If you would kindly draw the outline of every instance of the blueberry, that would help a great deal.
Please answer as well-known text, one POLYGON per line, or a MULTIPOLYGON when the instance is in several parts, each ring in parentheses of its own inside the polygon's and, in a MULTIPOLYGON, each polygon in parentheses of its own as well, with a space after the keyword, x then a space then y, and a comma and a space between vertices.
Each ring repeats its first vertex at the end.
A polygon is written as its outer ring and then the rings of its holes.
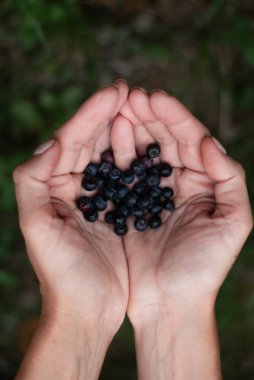
POLYGON ((144 180, 147 178, 147 171, 145 170, 143 171, 138 174, 137 175, 138 179, 143 181, 144 180))
POLYGON ((114 197, 117 193, 117 191, 112 185, 108 184, 106 185, 102 188, 103 194, 107 200, 113 200, 114 197))
POLYGON ((113 216, 113 223, 116 225, 123 225, 125 223, 126 219, 125 215, 123 213, 116 211, 113 216))
POLYGON ((101 161, 105 161, 111 163, 113 165, 115 160, 114 159, 113 151, 109 149, 109 150, 104 151, 101 155, 101 161))
POLYGON ((140 159, 137 159, 133 161, 131 165, 131 168, 137 176, 139 174, 141 173, 145 170, 145 166, 144 165, 140 159))
POLYGON ((134 181, 135 177, 135 174, 133 170, 131 169, 129 169, 127 170, 123 172, 122 172, 121 176, 121 180, 122 180, 124 184, 130 184, 134 181))
POLYGON ((148 190, 148 191, 147 195, 153 199, 159 199, 161 197, 162 193, 162 189, 160 187, 156 186, 152 187, 148 190))
POLYGON ((158 166, 159 174, 163 177, 169 177, 172 173, 172 167, 167 163, 162 163, 158 164, 158 166))
POLYGON ((163 206, 165 210, 166 208, 166 210, 171 212, 175 210, 175 206, 173 201, 169 200, 165 200, 167 201, 163 202, 163 206))
POLYGON ((135 223, 134 221, 134 225, 135 229, 142 232, 143 231, 147 228, 148 225, 145 219, 143 218, 136 218, 135 223))
POLYGON ((157 164, 156 166, 152 166, 149 170, 148 168, 148 174, 150 175, 155 174, 156 175, 160 175, 159 170, 157 164))
POLYGON ((147 186, 145 182, 141 181, 138 182, 137 181, 133 187, 133 191, 138 195, 143 195, 145 194, 147 190, 147 186))
POLYGON ((92 210, 94 209, 94 205, 93 201, 89 198, 85 196, 83 196, 78 199, 77 200, 76 202, 78 209, 84 212, 89 211, 87 210, 92 210))
POLYGON ((142 209, 146 210, 148 207, 150 203, 149 200, 150 199, 146 196, 139 198, 138 203, 138 204, 142 209))
POLYGON ((124 214, 124 215, 127 219, 131 214, 131 211, 129 207, 124 203, 121 203, 118 207, 118 211, 124 214))
POLYGON ((85 190, 89 191, 93 191, 97 189, 98 187, 97 181, 96 177, 89 177, 85 176, 82 181, 82 186, 85 190))
POLYGON ((97 187, 98 188, 99 188, 103 187, 105 183, 105 179, 102 177, 97 175, 96 177, 97 187))
POLYGON ((162 222, 161 218, 157 215, 152 215, 149 220, 148 223, 150 227, 150 228, 155 229, 161 226, 162 222))
POLYGON ((143 209, 138 205, 137 204, 131 207, 131 215, 137 217, 143 217, 144 215, 144 209, 143 209))
POLYGON ((98 212, 93 210, 88 210, 90 211, 85 211, 87 212, 83 213, 85 219, 89 222, 95 222, 98 218, 98 212))
POLYGON ((171 199, 173 197, 174 193, 173 189, 169 187, 165 187, 163 188, 162 189, 162 197, 165 199, 171 199))
POLYGON ((98 165, 94 163, 89 163, 86 167, 84 171, 84 173, 88 176, 96 176, 96 175, 98 171, 98 165))
POLYGON ((121 170, 117 168, 113 168, 108 174, 108 179, 111 181, 115 181, 120 179, 121 175, 121 170))
POLYGON ((136 204, 136 203, 138 199, 137 193, 136 195, 133 191, 130 191, 128 195, 127 195, 125 200, 127 205, 130 207, 136 204))
POLYGON ((153 143, 149 145, 148 146, 146 150, 146 155, 150 158, 154 158, 159 156, 160 152, 160 148, 158 144, 157 143, 153 143))
POLYGON ((109 224, 113 224, 114 220, 114 213, 113 211, 109 211, 105 214, 105 218, 104 216, 106 222, 109 224))
POLYGON ((162 204, 158 203, 157 203, 153 204, 153 205, 149 207, 149 210, 151 214, 160 214, 162 212, 163 208, 162 204))
POLYGON ((149 157, 145 156, 142 157, 142 162, 146 170, 147 169, 148 169, 152 167, 153 163, 153 159, 149 157))
POLYGON ((146 179, 146 182, 149 187, 151 187, 158 186, 160 183, 160 179, 159 175, 153 174, 149 174, 146 179))
POLYGON ((121 200, 126 197, 129 192, 128 188, 126 186, 122 185, 121 185, 118 190, 116 196, 117 198, 121 200))
POLYGON ((99 165, 98 171, 103 177, 107 177, 107 176, 112 169, 112 165, 111 163, 106 161, 102 161, 99 165))
POLYGON ((96 195, 93 200, 95 205, 96 210, 98 211, 102 211, 106 209, 107 207, 107 200, 101 195, 96 195))
POLYGON ((125 235, 127 232, 128 231, 127 226, 128 225, 124 224, 122 225, 118 225, 120 226, 116 225, 114 227, 114 232, 117 234, 115 235, 121 236, 125 235))

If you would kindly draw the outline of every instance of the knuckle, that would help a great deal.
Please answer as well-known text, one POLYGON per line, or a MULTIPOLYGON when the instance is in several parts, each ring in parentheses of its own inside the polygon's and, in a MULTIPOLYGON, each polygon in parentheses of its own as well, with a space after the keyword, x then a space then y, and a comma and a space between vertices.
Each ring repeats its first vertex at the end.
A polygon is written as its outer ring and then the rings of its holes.
POLYGON ((23 165, 19 165, 13 172, 13 180, 15 184, 18 184, 24 176, 24 170, 23 165))
POLYGON ((237 171, 241 177, 245 179, 246 178, 245 169, 241 163, 237 162, 237 171))

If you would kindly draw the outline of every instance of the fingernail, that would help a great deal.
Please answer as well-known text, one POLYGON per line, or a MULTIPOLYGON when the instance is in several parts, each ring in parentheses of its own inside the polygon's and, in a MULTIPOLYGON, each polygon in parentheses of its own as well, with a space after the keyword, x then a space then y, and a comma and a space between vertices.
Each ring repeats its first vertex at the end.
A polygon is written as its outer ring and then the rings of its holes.
POLYGON ((33 154, 35 155, 39 155, 43 153, 47 150, 54 144, 55 140, 53 139, 48 141, 47 141, 43 143, 35 150, 33 154))
POLYGON ((214 137, 212 137, 213 142, 214 142, 217 147, 223 154, 227 154, 227 151, 226 150, 218 140, 214 137))
POLYGON ((128 81, 123 78, 118 78, 117 81, 116 79, 114 83, 116 83, 120 81, 126 83, 128 83, 126 82, 128 81))
POLYGON ((164 94, 169 95, 166 91, 159 89, 155 89, 151 91, 151 94, 157 92, 163 93, 164 94))
POLYGON ((136 89, 140 90, 144 93, 147 94, 147 91, 142 87, 135 86, 137 87, 133 87, 132 90, 136 90, 136 89))

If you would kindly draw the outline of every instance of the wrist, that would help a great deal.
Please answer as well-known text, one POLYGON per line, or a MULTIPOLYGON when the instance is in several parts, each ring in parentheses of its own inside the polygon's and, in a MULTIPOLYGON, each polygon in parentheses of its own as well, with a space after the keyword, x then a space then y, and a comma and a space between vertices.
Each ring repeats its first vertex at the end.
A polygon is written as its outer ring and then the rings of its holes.
POLYGON ((99 305, 98 306, 98 313, 92 313, 88 310, 79 309, 78 305, 71 303, 68 304, 64 303, 57 303, 53 306, 50 302, 43 301, 40 319, 40 325, 48 330, 61 330, 67 335, 75 336, 75 334, 79 335, 81 339, 85 340, 86 342, 93 341, 100 337, 102 345, 108 346, 116 331, 118 326, 115 324, 110 323, 109 316, 106 312, 101 312, 99 305))
POLYGON ((217 380, 221 379, 219 349, 218 345, 214 307, 203 307, 203 305, 199 307, 187 308, 170 312, 163 310, 143 315, 133 323, 137 356, 139 379, 155 379, 162 380, 170 378, 181 380, 186 379, 186 373, 188 373, 188 379, 203 379, 207 378, 217 380))

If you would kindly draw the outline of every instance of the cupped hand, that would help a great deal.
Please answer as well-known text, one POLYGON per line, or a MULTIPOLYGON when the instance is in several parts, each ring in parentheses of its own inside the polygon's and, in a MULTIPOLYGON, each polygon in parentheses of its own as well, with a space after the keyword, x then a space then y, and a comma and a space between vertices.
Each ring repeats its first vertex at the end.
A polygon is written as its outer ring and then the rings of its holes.
POLYGON ((101 216, 95 224, 85 221, 80 211, 76 209, 75 201, 80 195, 85 193, 81 190, 81 180, 82 172, 89 161, 99 161, 100 153, 110 146, 110 123, 122 106, 128 96, 128 88, 124 81, 119 81, 115 84, 97 92, 86 101, 72 118, 56 131, 54 144, 45 152, 34 157, 17 168, 14 173, 21 228, 24 236, 29 258, 39 280, 44 305, 50 310, 72 314, 79 314, 91 323, 105 317, 109 323, 108 328, 115 332, 123 321, 128 300, 128 275, 126 259, 121 239, 114 234, 101 216))
POLYGON ((163 225, 156 230, 149 229, 141 233, 133 229, 133 221, 129 223, 129 232, 124 238, 124 246, 127 256, 129 269, 130 287, 128 314, 131 320, 135 321, 150 313, 172 313, 175 309, 205 305, 209 307, 213 304, 220 287, 238 255, 252 227, 252 216, 247 193, 243 168, 219 149, 206 128, 176 99, 160 91, 156 91, 150 96, 139 89, 133 89, 119 116, 115 120, 112 130, 111 139, 117 165, 124 169, 134 158, 145 153, 145 147, 150 143, 155 141, 159 143, 161 148, 160 160, 170 163, 174 168, 172 176, 162 182, 162 186, 171 186, 174 190, 174 201, 177 208, 172 212, 164 211, 162 215, 163 225))

